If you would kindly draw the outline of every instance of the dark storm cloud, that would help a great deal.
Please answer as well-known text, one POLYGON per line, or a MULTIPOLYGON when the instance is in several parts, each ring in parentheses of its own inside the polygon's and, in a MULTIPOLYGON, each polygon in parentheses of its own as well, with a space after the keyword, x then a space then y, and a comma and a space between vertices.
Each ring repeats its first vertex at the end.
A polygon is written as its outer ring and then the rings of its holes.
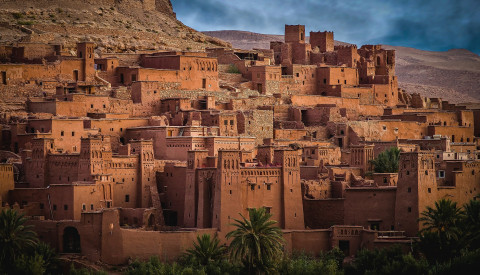
POLYGON ((187 25, 199 30, 244 30, 262 33, 279 34, 283 33, 284 24, 306 24, 307 31, 330 30, 334 31, 337 40, 359 44, 374 43, 413 47, 429 50, 447 50, 453 48, 465 48, 480 54, 480 3, 476 0, 405 0, 399 1, 389 0, 238 0, 171 0, 178 18, 187 25))

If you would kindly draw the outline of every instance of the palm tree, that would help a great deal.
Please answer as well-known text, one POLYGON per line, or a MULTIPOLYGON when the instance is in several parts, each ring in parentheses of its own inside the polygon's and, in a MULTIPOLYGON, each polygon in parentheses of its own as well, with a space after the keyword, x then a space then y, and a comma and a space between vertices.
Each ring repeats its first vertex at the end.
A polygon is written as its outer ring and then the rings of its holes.
POLYGON ((421 213, 422 217, 418 221, 422 221, 425 227, 422 231, 435 231, 449 239, 453 239, 457 240, 461 233, 460 226, 460 222, 464 215, 464 211, 457 207, 457 203, 452 201, 448 199, 441 199, 435 203, 435 208, 427 206, 427 210, 426 210, 421 213))
POLYGON ((266 212, 264 207, 257 209, 249 209, 249 217, 248 221, 241 213, 242 220, 235 219, 233 225, 237 228, 226 235, 227 239, 233 238, 230 247, 230 255, 233 260, 242 261, 248 270, 248 274, 268 271, 274 269, 273 263, 282 253, 283 243, 282 232, 280 228, 274 225, 278 222, 269 219, 273 216, 266 212))
POLYGON ((197 237, 197 241, 193 243, 194 247, 193 249, 188 249, 186 254, 196 260, 201 265, 205 266, 211 263, 219 261, 225 258, 226 252, 226 248, 224 245, 220 245, 220 241, 216 235, 212 238, 209 234, 204 234, 197 237))
POLYGON ((470 248, 475 249, 480 248, 480 201, 470 200, 470 202, 464 205, 465 212, 465 216, 463 226, 464 233, 465 237, 468 241, 470 248))
POLYGON ((19 214, 16 210, 8 209, 2 211, 0 214, 0 263, 6 263, 10 265, 18 256, 24 254, 29 249, 34 248, 38 241, 36 233, 30 229, 34 226, 28 225, 24 225, 27 220, 23 214, 19 214))
POLYGON ((374 172, 377 173, 397 173, 398 171, 400 153, 400 149, 396 147, 392 147, 380 153, 374 160, 370 160, 370 161, 374 166, 374 172))
POLYGON ((427 209, 421 213, 422 217, 418 220, 423 222, 424 227, 420 232, 418 246, 427 259, 431 263, 440 262, 444 262, 460 254, 461 249, 465 247, 464 243, 466 239, 462 236, 462 229, 463 211, 457 207, 457 203, 447 199, 441 199, 435 203, 435 208, 427 207, 427 209))

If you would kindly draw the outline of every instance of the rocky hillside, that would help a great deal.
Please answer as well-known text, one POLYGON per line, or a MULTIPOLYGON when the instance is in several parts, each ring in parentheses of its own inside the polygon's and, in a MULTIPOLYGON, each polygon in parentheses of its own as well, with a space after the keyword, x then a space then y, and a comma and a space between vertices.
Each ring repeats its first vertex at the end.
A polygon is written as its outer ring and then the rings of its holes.
MULTIPOLYGON (((455 103, 480 101, 480 57, 477 55, 467 50, 457 49, 444 52, 440 52, 424 51, 416 49, 404 47, 396 47, 384 45, 385 49, 396 49, 396 72, 398 76, 400 87, 411 93, 416 92, 429 97, 440 97, 451 102, 455 103)), ((269 41, 283 41, 283 35, 269 35, 240 31, 213 31, 204 33, 232 43, 233 47, 244 49, 261 48, 269 48, 269 41)), ((336 44, 345 44, 347 43, 335 41, 336 44)))
POLYGON ((206 47, 230 45, 220 40, 200 33, 186 26, 176 19, 170 0, 20 0, 0 0, 0 44, 11 44, 17 41, 51 43, 61 43, 67 47, 74 47, 76 41, 87 39, 96 42, 98 46, 98 50, 112 52, 128 52, 136 50, 161 49, 188 50, 199 50, 206 47))
POLYGON ((443 52, 439 52, 425 51, 412 48, 402 47, 396 47, 384 45, 385 49, 396 49, 396 72, 399 78, 400 86, 410 92, 417 92, 423 95, 434 97, 440 97, 452 102, 461 103, 476 101, 480 103, 480 56, 467 50, 461 49, 455 49, 443 52))

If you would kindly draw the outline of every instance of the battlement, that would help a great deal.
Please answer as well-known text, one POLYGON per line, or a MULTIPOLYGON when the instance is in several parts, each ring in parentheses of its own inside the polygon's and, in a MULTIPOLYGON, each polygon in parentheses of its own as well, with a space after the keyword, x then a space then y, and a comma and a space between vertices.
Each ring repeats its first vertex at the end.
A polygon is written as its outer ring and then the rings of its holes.
POLYGON ((335 50, 344 49, 349 49, 356 50, 358 49, 357 45, 352 44, 350 45, 341 45, 335 46, 335 50))
POLYGON ((303 25, 285 25, 285 43, 305 43, 305 26, 303 25))
POLYGON ((313 49, 317 47, 319 48, 320 52, 330 52, 334 50, 334 32, 325 31, 323 32, 310 32, 310 43, 313 49))

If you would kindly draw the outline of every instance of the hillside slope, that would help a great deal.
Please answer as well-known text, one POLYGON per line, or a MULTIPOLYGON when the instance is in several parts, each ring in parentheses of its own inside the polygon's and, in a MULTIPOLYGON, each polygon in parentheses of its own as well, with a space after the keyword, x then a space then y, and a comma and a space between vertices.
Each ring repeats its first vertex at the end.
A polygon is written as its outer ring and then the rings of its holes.
POLYGON ((126 52, 151 49, 196 50, 214 46, 229 46, 229 44, 198 32, 186 26, 176 19, 170 0, 21 0, 0 0, 0 44, 10 44, 20 41, 26 42, 61 43, 68 48, 74 46, 76 41, 86 39, 96 42, 100 50, 112 52, 126 52))
MULTIPOLYGON (((480 56, 467 50, 459 49, 451 50, 444 52, 438 52, 426 51, 404 47, 398 47, 383 45, 384 48, 396 50, 396 72, 398 76, 400 87, 411 93, 416 92, 429 97, 440 97, 453 103, 480 101, 480 56)), ((259 48, 269 48, 270 41, 283 41, 283 35, 275 35, 261 34, 242 31, 213 31, 204 33, 231 43, 236 48, 246 49, 259 48)), ((347 43, 335 41, 336 44, 345 44, 347 43)))

